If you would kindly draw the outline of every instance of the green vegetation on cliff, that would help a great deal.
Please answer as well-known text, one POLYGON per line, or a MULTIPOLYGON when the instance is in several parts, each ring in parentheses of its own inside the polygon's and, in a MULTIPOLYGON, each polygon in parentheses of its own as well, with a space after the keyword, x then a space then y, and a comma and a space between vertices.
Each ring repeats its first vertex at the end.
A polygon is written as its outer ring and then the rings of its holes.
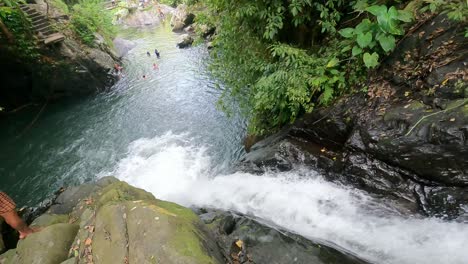
MULTIPOLYGON (((336 98, 343 94, 355 91, 366 90, 369 76, 396 46, 399 39, 403 37, 414 19, 414 15, 420 16, 421 12, 445 12, 449 18, 460 21, 466 21, 467 1, 456 0, 444 5, 439 1, 381 1, 363 0, 353 1, 331 0, 302 0, 280 1, 276 0, 254 1, 243 0, 234 2, 225 0, 208 0, 202 1, 208 8, 208 12, 197 16, 197 23, 217 26, 217 33, 214 39, 213 71, 225 84, 224 96, 235 97, 250 120, 250 132, 256 134, 265 134, 276 130, 317 107, 329 104, 336 98)), ((221 99, 220 107, 229 111, 221 99)))
POLYGON ((18 1, 1 0, 4 1, 4 5, 0 7, 0 27, 1 31, 0 38, 0 45, 5 44, 6 49, 10 52, 14 54, 19 58, 27 62, 38 59, 39 54, 37 48, 33 40, 33 35, 30 22, 18 8, 18 1))
MULTIPOLYGON (((102 1, 96 0, 81 0, 79 3, 72 6, 71 19, 74 31, 80 36, 84 43, 92 47, 96 38, 95 33, 98 33, 103 36, 107 43, 110 44, 112 39, 116 35, 116 30, 112 24, 112 14, 103 8, 102 1)), ((61 0, 54 0, 59 1, 61 0)))

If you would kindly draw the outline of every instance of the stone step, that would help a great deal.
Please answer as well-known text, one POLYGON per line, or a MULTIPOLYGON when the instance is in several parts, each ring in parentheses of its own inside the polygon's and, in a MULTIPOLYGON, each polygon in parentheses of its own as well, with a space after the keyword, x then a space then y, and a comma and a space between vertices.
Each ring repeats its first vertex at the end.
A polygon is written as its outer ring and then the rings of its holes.
POLYGON ((44 26, 34 29, 34 31, 44 32, 49 30, 50 28, 51 30, 51 25, 44 25, 44 26))
POLYGON ((31 15, 28 15, 28 17, 32 20, 39 19, 37 18, 41 18, 45 17, 41 14, 39 13, 35 13, 31 15))
POLYGON ((52 28, 47 29, 42 31, 40 31, 43 35, 47 36, 58 32, 52 28))
POLYGON ((65 36, 63 34, 59 33, 55 33, 55 34, 48 35, 46 39, 44 39, 44 44, 47 45, 62 41, 64 40, 65 36))
POLYGON ((43 22, 33 23, 33 25, 32 29, 35 30, 42 27, 46 25, 50 25, 51 24, 47 21, 41 21, 43 22))
POLYGON ((44 17, 43 18, 39 18, 33 21, 32 22, 33 25, 36 25, 41 23, 45 21, 45 22, 49 22, 49 20, 44 17))
POLYGON ((61 41, 66 37, 62 34, 57 32, 52 26, 49 20, 41 13, 32 8, 26 4, 24 4, 19 6, 26 16, 30 19, 32 27, 31 28, 39 37, 43 41, 45 45, 47 45, 61 41))
POLYGON ((33 15, 37 13, 39 13, 34 9, 26 9, 28 10, 24 10, 22 11, 28 15, 33 15))

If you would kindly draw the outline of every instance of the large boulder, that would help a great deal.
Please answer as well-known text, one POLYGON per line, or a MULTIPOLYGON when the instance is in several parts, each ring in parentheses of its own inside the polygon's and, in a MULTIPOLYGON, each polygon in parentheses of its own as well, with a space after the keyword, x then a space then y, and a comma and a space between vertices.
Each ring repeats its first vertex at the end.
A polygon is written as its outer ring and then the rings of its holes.
POLYGON ((174 32, 178 32, 182 31, 185 27, 193 23, 194 19, 195 19, 195 15, 187 11, 187 6, 183 4, 182 4, 178 6, 177 7, 173 12, 170 24, 171 24, 172 29, 174 32))
POLYGON ((67 224, 61 223, 59 224, 55 224, 45 228, 39 232, 30 235, 25 239, 20 241, 16 249, 15 250, 11 250, 6 253, 2 257, 6 263, 31 264, 53 264, 60 263, 68 258, 68 251, 73 241, 78 230, 78 226, 73 224, 67 224))
POLYGON ((133 41, 132 41, 117 37, 113 41, 114 47, 119 57, 123 57, 131 50, 135 47, 136 47, 136 43, 133 41))
POLYGON ((223 263, 223 258, 216 243, 205 226, 191 210, 173 203, 158 200, 151 194, 143 190, 131 186, 112 177, 106 177, 92 184, 86 184, 76 187, 69 188, 60 194, 55 205, 50 208, 49 212, 36 219, 31 226, 42 227, 42 231, 32 234, 18 244, 17 248, 0 255, 0 263, 132 263, 159 263, 192 264, 223 263))
POLYGON ((191 35, 187 34, 184 34, 180 36, 179 40, 176 45, 180 48, 186 48, 190 46, 191 46, 194 41, 193 37, 191 35))

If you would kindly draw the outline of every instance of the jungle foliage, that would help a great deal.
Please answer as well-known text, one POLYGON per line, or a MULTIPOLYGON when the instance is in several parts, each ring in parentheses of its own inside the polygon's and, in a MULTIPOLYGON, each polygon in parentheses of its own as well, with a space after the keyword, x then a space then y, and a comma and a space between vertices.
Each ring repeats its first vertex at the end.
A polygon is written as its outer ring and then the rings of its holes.
POLYGON ((446 12, 449 17, 466 21, 466 6, 462 12, 457 8, 467 3, 463 0, 455 0, 441 5, 442 0, 417 0, 417 10, 408 7, 408 1, 359 0, 355 1, 333 0, 239 0, 234 2, 229 0, 207 0, 202 1, 208 8, 207 14, 197 15, 197 22, 201 24, 216 25, 217 33, 213 41, 214 45, 212 69, 215 75, 222 80, 224 92, 219 107, 229 112, 226 97, 237 99, 243 110, 250 120, 250 134, 264 134, 272 132, 293 121, 302 114, 313 111, 316 107, 328 104, 341 95, 354 91, 365 90, 368 76, 395 47, 413 21, 413 15, 419 12, 446 12))

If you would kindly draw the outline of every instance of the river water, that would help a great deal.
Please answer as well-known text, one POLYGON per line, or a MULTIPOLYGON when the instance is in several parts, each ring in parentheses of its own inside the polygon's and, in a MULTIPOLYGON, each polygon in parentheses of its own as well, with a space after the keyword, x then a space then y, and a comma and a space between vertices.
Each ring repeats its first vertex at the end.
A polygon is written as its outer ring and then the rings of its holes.
POLYGON ((46 106, 35 122, 31 123, 43 106, 34 107, 2 121, 0 125, 0 161, 1 189, 10 193, 20 205, 36 205, 63 185, 73 185, 91 181, 103 176, 111 175, 152 192, 156 197, 180 203, 187 206, 212 207, 253 215, 273 224, 309 238, 336 244, 361 257, 375 263, 468 263, 468 224, 441 221, 437 219, 402 216, 362 192, 325 181, 316 172, 305 169, 299 165, 292 172, 255 175, 240 172, 232 173, 232 166, 243 156, 242 139, 245 134, 246 121, 235 114, 230 118, 216 109, 216 102, 221 92, 207 70, 208 53, 202 46, 183 50, 175 48, 176 35, 166 26, 153 29, 125 33, 123 37, 134 39, 138 45, 126 56, 124 67, 125 75, 110 92, 78 100, 69 100, 46 106), (152 53, 150 58, 145 54, 156 47, 162 53, 158 61, 152 53), (159 64, 159 70, 153 70, 153 63, 159 64))

